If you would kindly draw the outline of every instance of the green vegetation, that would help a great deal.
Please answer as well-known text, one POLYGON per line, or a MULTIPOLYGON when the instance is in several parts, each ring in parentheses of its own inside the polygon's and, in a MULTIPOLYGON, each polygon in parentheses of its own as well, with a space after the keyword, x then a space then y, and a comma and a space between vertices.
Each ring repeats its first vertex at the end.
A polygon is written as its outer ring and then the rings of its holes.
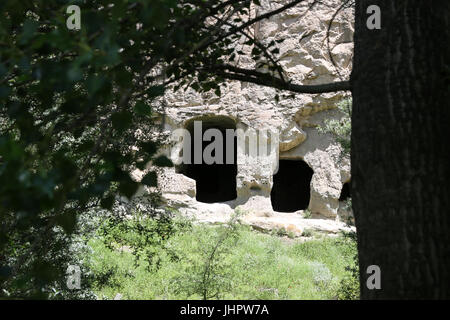
POLYGON ((308 219, 312 217, 312 212, 308 209, 306 209, 303 211, 303 215, 302 215, 304 219, 308 219))
POLYGON ((112 299, 118 293, 122 294, 124 299, 338 299, 357 298, 359 288, 354 288, 351 284, 352 274, 349 269, 354 267, 354 259, 356 252, 355 242, 349 236, 342 236, 335 239, 325 238, 302 242, 293 239, 281 238, 276 235, 259 233, 239 224, 237 218, 225 225, 213 226, 197 224, 177 219, 173 220, 178 231, 166 239, 160 239, 157 246, 155 241, 150 241, 153 259, 148 259, 147 255, 133 255, 133 244, 140 243, 144 252, 147 247, 139 238, 145 238, 145 234, 137 235, 128 230, 133 224, 142 223, 147 226, 157 227, 157 223, 134 220, 127 222, 128 227, 106 223, 100 232, 88 242, 93 250, 86 266, 93 275, 92 289, 100 299, 112 299), (104 231, 109 229, 115 235, 111 237, 104 231))
MULTIPOLYGON (((111 210, 117 205, 119 196, 131 199, 142 185, 157 187, 155 171, 147 172, 139 184, 128 173, 136 168, 144 170, 149 162, 159 167, 172 166, 171 162, 157 152, 164 137, 154 133, 160 128, 163 116, 161 98, 168 89, 210 92, 220 96, 226 79, 241 77, 241 70, 231 67, 242 57, 259 62, 263 57, 270 61, 269 69, 281 73, 278 61, 280 39, 264 45, 243 30, 260 20, 247 21, 251 4, 259 5, 257 0, 247 1, 137 0, 101 0, 79 1, 60 0, 30 1, 1 0, 0 5, 0 144, 0 287, 0 298, 35 298, 66 297, 66 272, 67 266, 78 263, 74 259, 81 223, 92 211, 111 210), (81 30, 67 28, 67 9, 70 4, 79 4, 81 14, 81 30), (243 35, 247 38, 246 45, 255 45, 251 53, 244 53, 238 45, 243 35)), ((266 84, 271 85, 270 75, 260 74, 266 84)), ((268 17, 278 13, 278 9, 264 15, 268 17)), ((146 257, 152 252, 143 252, 146 257)))
MULTIPOLYGON (((17 299, 37 298, 42 299, 93 298, 90 288, 107 295, 120 290, 127 297, 200 297, 205 299, 234 296, 290 298, 297 295, 289 292, 308 283, 295 284, 313 271, 307 262, 298 257, 278 237, 258 235, 233 224, 227 227, 205 228, 171 220, 170 212, 162 212, 158 193, 152 194, 140 203, 149 207, 146 214, 138 214, 132 221, 124 218, 134 212, 124 204, 124 198, 138 200, 134 196, 140 187, 158 187, 156 171, 147 171, 139 184, 129 173, 136 169, 145 170, 150 162, 157 167, 170 167, 173 163, 157 152, 166 137, 157 133, 163 121, 162 97, 168 89, 215 93, 219 97, 227 79, 240 79, 278 88, 283 84, 269 74, 233 67, 241 58, 268 62, 268 69, 282 76, 278 45, 283 39, 264 45, 244 30, 260 20, 262 15, 247 22, 251 5, 260 5, 258 0, 245 1, 139 0, 105 0, 75 1, 81 8, 81 31, 71 30, 66 27, 68 0, 25 1, 1 0, 0 6, 0 222, 0 298, 17 299), (82 290, 68 290, 66 270, 70 265, 83 266, 82 290), (240 50, 243 36, 247 38, 245 44, 253 47, 250 53, 240 50), (93 237, 91 232, 105 216, 107 220, 93 237), (257 267, 246 269, 243 263, 256 259, 257 267)), ((340 278, 337 267, 325 264, 333 276, 326 287, 331 286, 340 278)), ((296 0, 263 16, 267 18, 301 2, 296 0)), ((299 289, 298 297, 314 297, 311 289, 299 289)), ((292 87, 285 81, 285 89, 292 87)))
POLYGON ((342 112, 342 116, 339 120, 333 119, 329 119, 325 121, 324 126, 318 128, 319 131, 323 133, 331 133, 336 139, 336 140, 341 146, 345 155, 350 156, 351 140, 351 122, 352 102, 352 98, 346 98, 337 104, 338 109, 342 112))
POLYGON ((307 229, 307 228, 303 230, 302 235, 302 236, 306 237, 310 237, 313 236, 313 231, 311 229, 307 229))
POLYGON ((352 260, 348 266, 346 266, 346 271, 343 278, 340 282, 337 298, 341 300, 353 300, 361 298, 360 297, 359 268, 358 261, 358 255, 356 249, 357 238, 356 237, 356 232, 349 232, 343 234, 341 240, 343 244, 343 247, 349 248, 353 252, 348 252, 348 254, 352 254, 353 256, 352 260))

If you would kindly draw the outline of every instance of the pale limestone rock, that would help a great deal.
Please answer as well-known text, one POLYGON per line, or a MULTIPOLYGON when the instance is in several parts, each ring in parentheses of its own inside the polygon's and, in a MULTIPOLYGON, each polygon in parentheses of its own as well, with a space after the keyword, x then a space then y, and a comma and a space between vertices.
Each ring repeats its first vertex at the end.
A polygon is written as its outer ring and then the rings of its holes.
POLYGON ((287 151, 297 146, 303 142, 306 138, 306 133, 298 126, 296 122, 293 121, 288 124, 286 128, 282 129, 282 132, 280 138, 279 151, 282 152, 287 151))
POLYGON ((272 209, 271 203, 269 197, 259 196, 253 196, 244 204, 236 207, 236 212, 243 214, 246 216, 265 217, 271 217, 274 215, 274 211, 272 209))
MULTIPOLYGON (((199 94, 190 89, 186 91, 168 92, 165 97, 165 131, 170 132, 178 128, 183 128, 189 120, 201 116, 225 116, 235 121, 237 128, 272 129, 280 134, 279 146, 268 159, 263 160, 238 154, 237 199, 226 203, 206 204, 195 201, 195 181, 177 173, 173 169, 164 171, 159 179, 162 183, 161 190, 168 204, 177 208, 183 213, 195 216, 201 221, 225 222, 237 208, 248 212, 243 219, 250 224, 262 226, 280 224, 301 230, 308 228, 327 230, 332 233, 342 229, 342 224, 333 220, 338 219, 339 197, 343 183, 350 180, 350 162, 342 155, 342 151, 331 135, 319 133, 316 127, 324 124, 325 119, 342 117, 335 106, 346 97, 345 93, 339 92, 316 95, 310 94, 298 94, 289 98, 290 93, 282 93, 278 102, 274 98, 277 93, 274 89, 253 84, 230 81, 222 91, 222 97, 218 98, 213 93, 199 94), (273 177, 278 159, 303 159, 313 170, 309 210, 316 216, 329 219, 302 219, 298 213, 279 213, 272 210, 270 199, 273 177)), ((330 59, 326 41, 327 29, 336 8, 343 3, 339 0, 327 0, 324 4, 318 3, 312 11, 308 11, 308 0, 270 19, 259 22, 253 31, 262 42, 267 43, 273 40, 286 39, 279 46, 279 60, 287 75, 293 82, 303 84, 317 84, 339 81, 339 77, 348 78, 351 72, 353 51, 353 13, 351 9, 343 10, 336 18, 330 30, 330 48, 336 67, 330 59)), ((261 1, 262 8, 251 8, 252 15, 260 15, 286 4, 287 0, 269 1, 261 1)), ((244 58, 239 61, 239 66, 246 68, 255 68, 254 62, 244 58)), ((242 51, 249 52, 252 47, 242 45, 242 51)))
POLYGON ((174 168, 164 168, 158 176, 159 178, 158 185, 162 193, 165 194, 171 193, 174 194, 185 194, 191 197, 195 197, 196 193, 196 187, 195 180, 185 176, 186 175, 176 173, 174 168))
POLYGON ((329 217, 335 217, 339 206, 339 202, 338 199, 342 185, 340 179, 340 173, 329 154, 320 150, 316 150, 316 151, 309 153, 305 156, 305 160, 314 171, 311 183, 311 193, 310 210, 314 213, 320 213, 329 217))
POLYGON ((316 231, 329 234, 337 234, 342 231, 354 231, 355 227, 350 227, 343 222, 326 219, 303 219, 300 213, 294 212, 296 213, 277 213, 271 217, 261 217, 248 214, 241 219, 242 222, 260 231, 264 231, 268 232, 275 230, 283 229, 287 232, 292 231, 296 237, 301 236, 304 230, 316 231))

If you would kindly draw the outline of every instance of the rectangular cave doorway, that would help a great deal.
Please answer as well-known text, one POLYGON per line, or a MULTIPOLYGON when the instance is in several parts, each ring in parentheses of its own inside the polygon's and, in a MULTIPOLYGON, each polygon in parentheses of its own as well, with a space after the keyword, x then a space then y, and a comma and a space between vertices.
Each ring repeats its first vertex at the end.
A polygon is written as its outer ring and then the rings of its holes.
POLYGON ((309 167, 307 163, 302 160, 279 160, 279 167, 277 172, 273 177, 273 186, 271 192, 271 201, 273 210, 281 212, 294 212, 300 210, 304 210, 308 208, 310 199, 310 186, 313 170, 309 167))
MULTIPOLYGON (((227 157, 230 150, 227 146, 226 139, 227 139, 226 130, 231 128, 235 133, 236 125, 234 120, 225 116, 207 116, 189 120, 185 127, 189 131, 191 138, 190 146, 183 146, 190 149, 190 164, 183 164, 177 167, 177 172, 183 174, 196 181, 196 200, 205 203, 213 203, 231 201, 237 198, 236 184, 237 168, 237 139, 235 135, 231 137, 233 145, 232 151, 234 160, 232 164, 227 164, 227 157), (203 160, 201 164, 194 164, 195 143, 201 143, 201 152, 204 152, 206 147, 215 141, 215 137, 211 137, 211 141, 204 141, 204 138, 197 142, 194 136, 194 123, 200 121, 202 129, 201 134, 202 138, 208 129, 216 129, 220 131, 223 138, 223 148, 220 148, 223 156, 223 164, 218 163, 208 164, 203 160)), ((215 149, 211 154, 215 157, 215 149)))

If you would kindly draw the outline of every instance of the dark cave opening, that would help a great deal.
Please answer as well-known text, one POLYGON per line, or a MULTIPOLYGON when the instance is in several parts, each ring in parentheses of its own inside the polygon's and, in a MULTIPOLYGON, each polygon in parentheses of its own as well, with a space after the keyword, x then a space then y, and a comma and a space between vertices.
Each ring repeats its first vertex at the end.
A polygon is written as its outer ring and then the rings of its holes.
POLYGON ((343 185, 339 199, 339 201, 344 201, 351 198, 351 185, 350 181, 343 184, 343 185))
MULTIPOLYGON (((196 182, 196 200, 201 202, 208 203, 223 202, 233 200, 237 198, 236 186, 237 164, 237 138, 233 135, 232 139, 233 143, 234 160, 232 164, 226 164, 227 155, 230 150, 227 146, 227 140, 226 130, 231 129, 235 130, 236 126, 234 120, 223 116, 218 116, 214 117, 205 117, 192 120, 186 125, 186 129, 191 133, 191 142, 190 146, 191 154, 191 164, 182 164, 177 171, 195 180, 196 182), (214 137, 209 141, 197 141, 194 138, 194 121, 201 121, 202 128, 201 135, 203 136, 208 129, 217 129, 222 133, 223 141, 222 148, 223 160, 223 164, 207 164, 203 160, 201 164, 194 164, 194 152, 196 143, 201 143, 201 152, 203 153, 208 145, 215 141, 214 137)), ((214 150, 212 156, 216 155, 214 150)))
POLYGON ((273 210, 281 212, 294 212, 298 210, 303 210, 308 208, 310 199, 310 184, 313 173, 313 170, 302 160, 280 160, 278 172, 273 177, 273 187, 271 193, 271 201, 273 210))

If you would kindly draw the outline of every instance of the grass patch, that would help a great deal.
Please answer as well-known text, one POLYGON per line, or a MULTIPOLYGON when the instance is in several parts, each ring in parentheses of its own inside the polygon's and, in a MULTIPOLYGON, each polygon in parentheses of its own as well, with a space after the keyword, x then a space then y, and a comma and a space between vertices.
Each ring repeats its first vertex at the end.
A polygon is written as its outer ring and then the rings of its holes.
POLYGON ((353 241, 343 241, 342 237, 333 239, 327 238, 302 242, 293 240, 285 241, 275 234, 264 234, 253 231, 249 228, 235 223, 223 226, 196 225, 181 223, 177 229, 169 238, 144 242, 136 240, 136 235, 125 228, 119 228, 123 233, 121 237, 115 234, 112 241, 104 231, 88 242, 93 251, 87 266, 94 276, 93 289, 100 299, 112 299, 117 293, 121 293, 125 299, 329 299, 356 297, 358 295, 341 294, 343 280, 348 282, 349 276, 348 266, 352 265, 356 249, 353 241), (152 248, 129 249, 136 241, 141 246, 147 243, 152 248))

